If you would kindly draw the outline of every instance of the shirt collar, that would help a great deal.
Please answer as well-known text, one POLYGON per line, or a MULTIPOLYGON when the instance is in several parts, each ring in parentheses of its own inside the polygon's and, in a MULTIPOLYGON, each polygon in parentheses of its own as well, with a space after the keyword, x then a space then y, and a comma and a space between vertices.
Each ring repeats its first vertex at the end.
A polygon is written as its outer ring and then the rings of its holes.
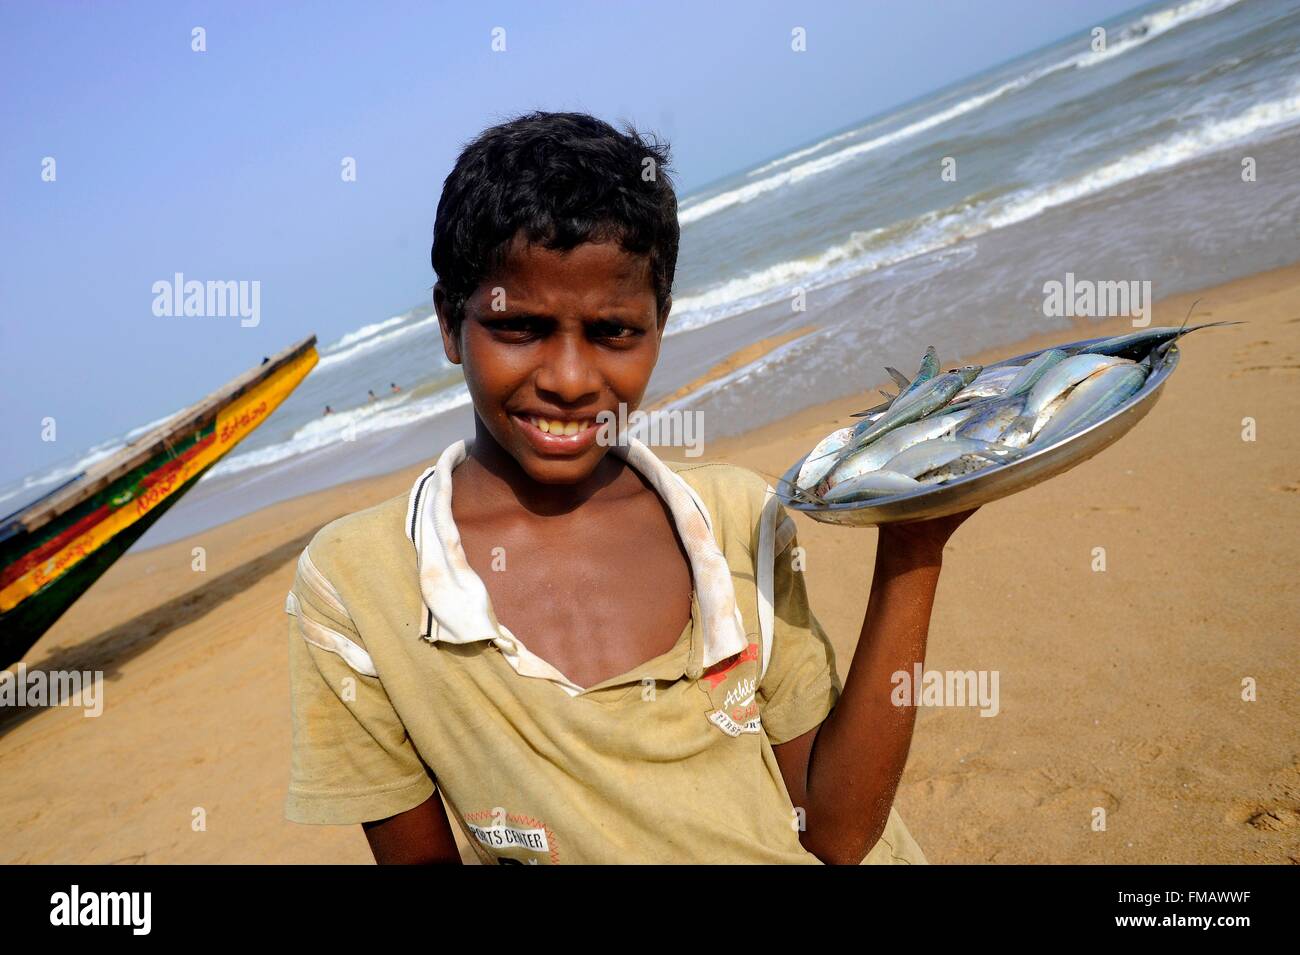
MULTIPOLYGON (((408 501, 405 530, 415 546, 424 606, 419 632, 426 639, 460 644, 495 639, 507 632, 496 620, 485 585, 467 561, 451 511, 452 472, 467 456, 466 441, 462 439, 446 448, 433 466, 425 470, 412 486, 408 501)), ((749 641, 736 600, 729 566, 713 535, 711 515, 693 488, 636 438, 626 434, 626 444, 612 444, 610 449, 645 476, 669 508, 691 564, 703 632, 702 657, 690 661, 687 675, 697 679, 701 671, 748 648, 749 641)))

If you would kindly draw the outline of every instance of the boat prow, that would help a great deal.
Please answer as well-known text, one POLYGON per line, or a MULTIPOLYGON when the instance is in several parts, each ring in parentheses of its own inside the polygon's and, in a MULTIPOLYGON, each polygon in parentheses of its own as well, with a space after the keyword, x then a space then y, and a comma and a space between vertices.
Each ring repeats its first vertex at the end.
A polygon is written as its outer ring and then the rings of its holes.
POLYGON ((216 463, 268 418, 318 363, 313 335, 269 358, 195 404, 189 406, 53 490, 0 521, 0 668, 18 661, 80 595, 216 463))

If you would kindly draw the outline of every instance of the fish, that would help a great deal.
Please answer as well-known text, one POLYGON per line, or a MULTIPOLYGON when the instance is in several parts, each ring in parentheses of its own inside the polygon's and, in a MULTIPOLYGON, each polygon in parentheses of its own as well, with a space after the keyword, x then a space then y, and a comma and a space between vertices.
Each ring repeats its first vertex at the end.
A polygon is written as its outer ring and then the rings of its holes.
POLYGON ((1000 444, 1017 449, 1023 449, 1027 447, 1033 438, 1036 418, 1032 416, 1021 415, 1014 420, 998 438, 1000 444))
POLYGON ((826 503, 848 503, 886 497, 919 489, 922 485, 910 477, 890 471, 878 470, 858 475, 837 485, 824 496, 826 503))
POLYGON ((1074 387, 1060 406, 1032 439, 1035 444, 1050 445, 1063 437, 1091 426, 1119 407, 1142 387, 1148 376, 1148 367, 1143 364, 1113 366, 1095 374, 1074 387))
POLYGON ((987 450, 991 445, 986 441, 957 437, 937 437, 916 443, 888 460, 882 470, 896 472, 913 478, 949 463, 964 454, 987 450))
POLYGON ((1125 358, 1100 355, 1089 354, 1069 357, 1050 368, 1031 389, 1026 400, 1025 414, 1038 415, 1057 398, 1086 378, 1112 365, 1132 362, 1125 358))
POLYGON ((1188 327, 1155 327, 1106 339, 1080 347, 1073 353, 1077 355, 1097 354, 1119 357, 1136 358, 1148 354, 1154 347, 1167 344, 1191 332, 1205 328, 1241 324, 1239 321, 1221 321, 1200 324, 1188 327))
POLYGON ((808 490, 813 488, 834 466, 836 460, 834 453, 844 448, 853 438, 853 427, 845 427, 831 433, 821 440, 809 453, 797 476, 795 483, 800 489, 808 490))
POLYGON ((970 412, 962 411, 930 417, 896 429, 874 443, 843 452, 833 462, 833 468, 814 489, 816 493, 823 495, 840 482, 881 468, 890 459, 915 444, 937 437, 951 431, 963 422, 970 412))
POLYGON ((1004 393, 1004 397, 1014 397, 1029 392, 1032 388, 1049 370, 1067 357, 1067 352, 1058 348, 1050 348, 1040 353, 1028 363, 1022 366, 1016 378, 1009 383, 1004 393))
POLYGON ((873 423, 861 423, 855 439, 855 445, 864 446, 892 430, 920 419, 947 405, 954 395, 978 376, 983 367, 972 365, 936 376, 913 391, 895 401, 884 415, 873 423))
POLYGON ((957 428, 956 436, 992 442, 1000 441, 1007 429, 1024 410, 1025 402, 1024 397, 1004 398, 1000 400, 984 402, 972 410, 972 414, 957 428))
POLYGON ((939 372, 939 363, 934 346, 928 346, 923 356, 917 373, 908 385, 900 389, 899 399, 905 398, 908 394, 917 390, 928 381, 937 376, 939 372))
POLYGON ((886 366, 886 371, 900 388, 899 394, 884 404, 853 413, 850 417, 861 417, 888 409, 892 403, 904 398, 910 393, 914 392, 937 375, 939 370, 939 364, 934 346, 928 346, 916 375, 911 381, 895 369, 886 366))
POLYGON ((895 368, 889 366, 885 366, 885 370, 901 391, 909 388, 912 381, 895 368))
POLYGON ((951 400, 951 404, 959 404, 976 399, 984 399, 1002 396, 1013 379, 1017 377, 1021 370, 1018 366, 999 366, 991 368, 986 368, 968 385, 955 394, 951 400))
POLYGON ((919 476, 917 480, 923 485, 944 483, 955 478, 991 467, 998 462, 996 457, 979 451, 963 454, 936 468, 919 476))

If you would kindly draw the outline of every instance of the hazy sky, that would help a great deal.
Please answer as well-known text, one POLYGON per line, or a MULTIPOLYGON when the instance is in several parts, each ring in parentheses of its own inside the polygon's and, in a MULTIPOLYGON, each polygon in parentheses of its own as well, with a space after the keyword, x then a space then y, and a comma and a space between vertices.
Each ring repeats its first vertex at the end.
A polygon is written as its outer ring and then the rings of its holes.
POLYGON ((1108 19, 1135 5, 1129 0, 900 0, 829 3, 722 2, 332 3, 8 3, 0 5, 0 177, 4 183, 0 214, 0 350, 3 356, 0 480, 34 471, 201 397, 267 355, 314 331, 325 346, 348 331, 426 301, 434 279, 427 252, 437 199, 459 147, 486 126, 529 108, 584 110, 617 124, 624 118, 671 141, 681 194, 1108 19), (179 272, 191 279, 261 281, 260 325, 243 328, 238 318, 155 317, 152 284, 179 272), (38 440, 46 415, 58 421, 57 444, 38 440), (790 51, 791 28, 807 29, 807 53, 790 51), (206 53, 191 50, 193 27, 206 30, 206 53), (343 157, 356 158, 356 182, 340 177, 343 157), (506 51, 492 52, 494 27, 504 28, 506 51), (41 178, 45 157, 55 159, 55 181, 41 178))

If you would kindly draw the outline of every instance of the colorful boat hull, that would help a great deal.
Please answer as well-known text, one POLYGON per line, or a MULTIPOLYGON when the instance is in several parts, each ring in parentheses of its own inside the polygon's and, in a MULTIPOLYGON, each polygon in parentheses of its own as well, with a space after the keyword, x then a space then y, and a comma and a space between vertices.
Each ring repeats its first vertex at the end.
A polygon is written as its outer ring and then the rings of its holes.
POLYGON ((313 337, 264 363, 266 370, 256 369, 197 405, 175 415, 170 421, 126 448, 80 480, 99 485, 79 488, 74 480, 7 519, 0 529, 0 666, 8 666, 22 657, 75 600, 214 465, 257 427, 287 398, 318 361, 313 337))

